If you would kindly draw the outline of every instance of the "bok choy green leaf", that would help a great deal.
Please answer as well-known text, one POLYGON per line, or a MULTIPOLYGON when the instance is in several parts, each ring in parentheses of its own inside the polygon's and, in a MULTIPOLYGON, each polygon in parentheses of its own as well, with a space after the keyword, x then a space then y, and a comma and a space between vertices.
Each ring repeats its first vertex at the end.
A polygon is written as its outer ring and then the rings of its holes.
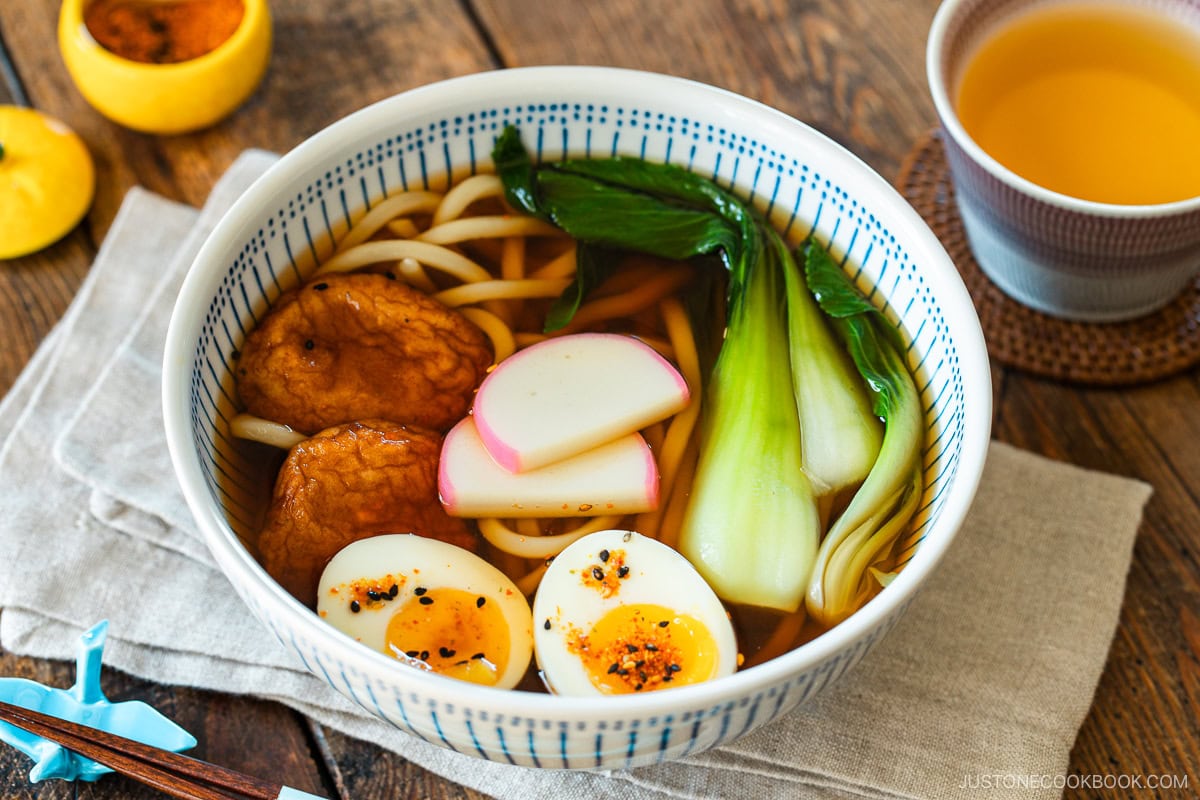
POLYGON ((574 278, 571 283, 547 313, 544 325, 544 332, 549 333, 563 328, 570 322, 589 293, 616 272, 624 259, 625 253, 603 246, 581 241, 577 244, 576 267, 574 278))
MULTIPOLYGON (((651 163, 632 158, 582 159, 534 166, 515 128, 507 127, 498 138, 492 154, 508 200, 513 207, 551 222, 589 248, 634 252, 683 261, 704 254, 720 254, 732 272, 738 271, 753 228, 748 211, 730 194, 679 167, 651 163)), ((552 308, 546 326, 547 333, 567 324, 587 294, 611 269, 597 269, 586 261, 574 280, 552 308)))

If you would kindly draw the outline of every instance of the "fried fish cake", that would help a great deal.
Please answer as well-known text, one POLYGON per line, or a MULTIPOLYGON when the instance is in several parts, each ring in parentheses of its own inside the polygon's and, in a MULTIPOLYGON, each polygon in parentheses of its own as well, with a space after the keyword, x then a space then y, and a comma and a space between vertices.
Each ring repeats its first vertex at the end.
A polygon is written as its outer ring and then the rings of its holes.
POLYGON ((396 420, 444 432, 465 415, 493 357, 486 335, 465 317, 408 285, 383 275, 362 273, 324 277, 285 294, 248 336, 241 351, 236 371, 238 392, 249 413, 278 422, 308 435, 353 420, 374 418, 396 420))
POLYGON ((351 542, 382 533, 415 533, 474 550, 477 539, 462 520, 446 515, 437 497, 437 475, 442 436, 434 431, 377 420, 368 420, 331 427, 292 448, 279 472, 259 546, 265 569, 292 594, 307 604, 314 604, 320 574, 331 557, 351 542))

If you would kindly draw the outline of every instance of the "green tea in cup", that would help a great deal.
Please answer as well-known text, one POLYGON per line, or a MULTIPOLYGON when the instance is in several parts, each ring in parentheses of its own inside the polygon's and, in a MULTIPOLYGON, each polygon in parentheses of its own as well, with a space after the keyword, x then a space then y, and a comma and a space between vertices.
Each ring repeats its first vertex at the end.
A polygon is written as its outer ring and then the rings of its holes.
POLYGON ((983 150, 1014 173, 1051 191, 1099 203, 1134 205, 1168 203, 1200 196, 1200 33, 1152 7, 1106 2, 1074 2, 1034 6, 1011 18, 980 43, 966 61, 954 97, 955 109, 965 130, 983 150))
POLYGON ((1048 315, 1091 323, 1127 320, 1155 312, 1191 289, 1200 291, 1200 19, 1199 0, 942 0, 930 29, 925 63, 957 209, 974 261, 999 289, 1018 301, 1048 315))

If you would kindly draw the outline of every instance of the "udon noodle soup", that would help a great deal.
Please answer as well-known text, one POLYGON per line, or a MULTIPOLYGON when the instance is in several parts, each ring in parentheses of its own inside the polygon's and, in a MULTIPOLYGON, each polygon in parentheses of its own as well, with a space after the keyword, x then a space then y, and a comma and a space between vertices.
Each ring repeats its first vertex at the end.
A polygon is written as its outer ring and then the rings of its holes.
MULTIPOLYGON (((406 592, 421 613, 449 597, 402 575, 407 565, 370 563, 387 578, 317 582, 335 554, 356 542, 389 534, 416 534, 473 554, 499 572, 526 598, 533 598, 558 555, 575 542, 602 531, 630 531, 679 551, 704 445, 710 372, 727 325, 727 272, 715 256, 678 260, 632 251, 615 256, 563 326, 547 331, 547 315, 577 286, 581 243, 556 225, 515 208, 500 175, 477 174, 456 181, 445 191, 405 191, 384 199, 359 218, 301 284, 280 298, 249 336, 235 366, 241 409, 229 428, 248 447, 262 496, 243 500, 249 548, 288 590, 333 622, 344 617, 356 625, 371 606, 400 606, 406 592), (658 354, 687 384, 689 402, 637 431, 652 455, 658 488, 652 507, 632 512, 594 508, 572 515, 485 514, 459 518, 448 513, 438 493, 438 457, 447 432, 472 415, 471 404, 481 381, 515 355, 544 342, 589 332, 632 337, 658 354), (359 402, 360 396, 377 392, 408 395, 399 404, 359 402), (349 614, 327 612, 317 591, 344 599, 349 614)), ((737 638, 737 669, 764 662, 818 635, 829 623, 805 612, 803 599, 792 609, 764 608, 723 598, 723 614, 732 619, 737 638)), ((894 495, 905 516, 866 560, 861 601, 873 594, 910 555, 914 544, 903 532, 922 488, 919 469, 894 495)), ((485 655, 444 644, 398 646, 393 636, 382 649, 415 666, 473 680, 469 673, 485 655)), ((600 692, 668 688, 678 666, 664 661, 654 681, 618 657, 606 669, 610 676, 633 671, 627 685, 600 692)), ((812 506, 822 531, 829 531, 864 482, 861 478, 823 496, 812 506)), ((621 570, 608 547, 580 570, 610 579, 621 570)), ((620 646, 645 648, 632 664, 645 663, 662 641, 625 637, 620 646)), ((539 658, 510 686, 540 691, 539 658)), ((589 648, 586 631, 567 643, 576 655, 589 648)), ((789 386, 786 351, 773 378, 789 386)), ((530 628, 550 630, 552 620, 529 617, 530 628)), ((463 623, 422 617, 415 627, 463 623)), ((482 594, 471 605, 491 607, 482 594)))

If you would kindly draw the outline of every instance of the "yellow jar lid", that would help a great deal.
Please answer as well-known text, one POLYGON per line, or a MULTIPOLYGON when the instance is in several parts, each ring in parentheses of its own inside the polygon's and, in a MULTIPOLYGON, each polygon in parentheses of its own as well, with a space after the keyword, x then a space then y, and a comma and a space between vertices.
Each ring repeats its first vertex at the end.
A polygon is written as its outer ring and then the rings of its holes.
POLYGON ((0 251, 0 259, 11 259, 41 250, 60 239, 76 226, 90 208, 94 193, 95 175, 92 158, 84 142, 68 127, 56 119, 33 109, 0 104, 0 251))

